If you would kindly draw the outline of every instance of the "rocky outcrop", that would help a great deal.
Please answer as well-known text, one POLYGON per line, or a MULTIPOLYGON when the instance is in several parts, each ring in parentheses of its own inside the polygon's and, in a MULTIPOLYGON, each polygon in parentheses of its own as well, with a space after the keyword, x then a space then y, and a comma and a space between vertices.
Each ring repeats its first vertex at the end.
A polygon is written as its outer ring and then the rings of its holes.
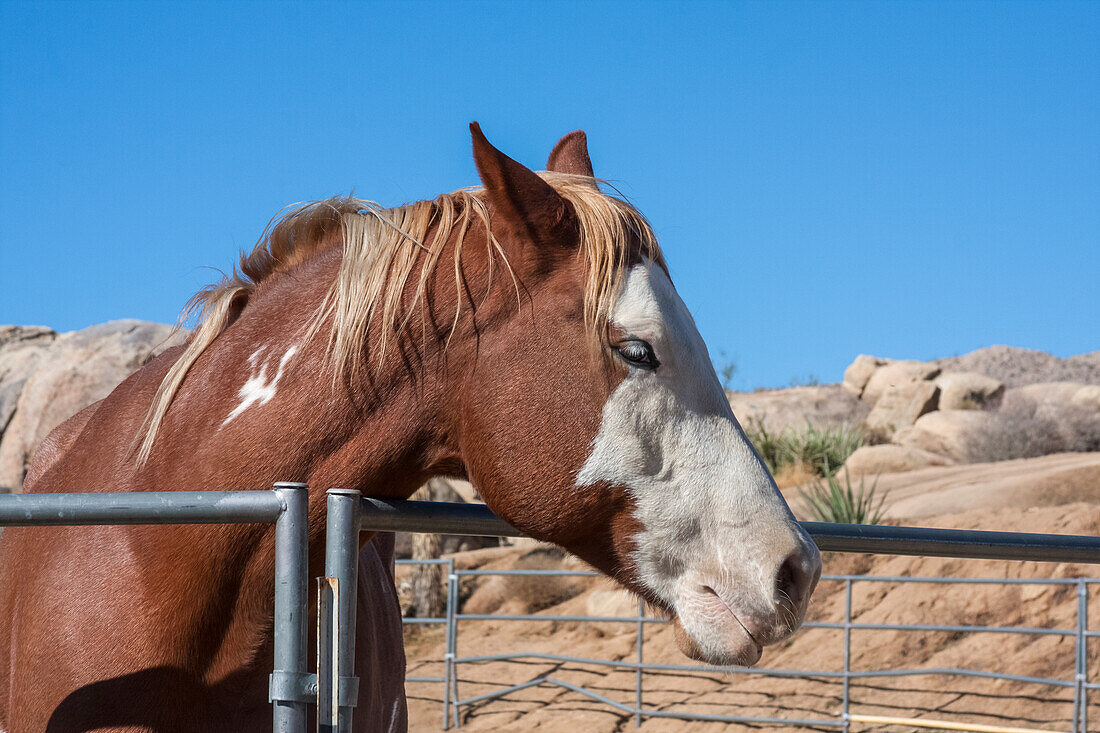
POLYGON ((915 361, 898 361, 886 363, 878 368, 871 374, 863 391, 861 399, 874 407, 882 396, 887 392, 916 383, 933 379, 940 374, 941 370, 936 364, 915 361))
POLYGON ((917 420, 914 425, 896 434, 893 441, 899 445, 914 448, 948 457, 957 462, 966 462, 969 457, 969 436, 982 428, 991 420, 989 413, 972 410, 942 410, 928 413, 917 420))
POLYGON ((44 327, 0 326, 0 438, 4 434, 14 416, 20 395, 27 381, 34 373, 44 355, 57 336, 56 332, 44 327))
POLYGON ((927 381, 909 381, 887 388, 878 400, 868 416, 866 422, 868 429, 872 435, 879 439, 890 438, 898 431, 914 424, 918 418, 938 408, 940 390, 934 383, 927 381))
POLYGON ((1004 395, 1005 385, 996 379, 972 372, 944 372, 934 382, 940 390, 939 409, 987 409, 997 407, 1004 395))
POLYGON ((871 408, 843 387, 834 384, 830 385, 795 387, 786 389, 760 391, 748 393, 728 392, 727 396, 737 418, 744 427, 760 421, 768 431, 779 432, 789 427, 803 428, 809 423, 818 426, 856 425, 864 421, 871 408))
POLYGON ((847 391, 855 397, 860 398, 870 378, 879 367, 885 365, 886 361, 870 355, 860 354, 845 371, 842 386, 847 391))
POLYGON ((973 372, 996 379, 1010 388, 1040 383, 1067 382, 1089 385, 1100 385, 1100 351, 1061 358, 1039 351, 998 345, 980 349, 961 356, 940 359, 936 362, 944 371, 973 372))
POLYGON ((0 334, 0 486, 20 490, 30 460, 42 439, 56 426, 86 406, 106 396, 124 379, 158 353, 184 338, 179 334, 172 337, 172 326, 133 320, 123 320, 96 325, 79 331, 57 334, 48 329, 2 328, 0 334))
POLYGON ((952 465, 956 462, 945 456, 915 447, 890 444, 864 446, 856 450, 845 462, 844 467, 850 475, 875 475, 883 473, 893 473, 910 471, 928 467, 952 465))
MULTIPOLYGON (((1100 351, 1064 359, 1040 352, 993 346, 964 356, 927 362, 893 360, 860 354, 845 372, 844 390, 872 408, 865 421, 872 442, 888 441, 891 445, 938 455, 952 462, 981 462, 1044 455, 1055 452, 1100 450, 1100 351)), ((894 449, 884 448, 852 455, 849 471, 878 454, 884 465, 906 466, 910 460, 894 449)))
POLYGON ((1082 387, 1071 397, 1071 403, 1076 406, 1084 408, 1089 408, 1100 411, 1100 385, 1087 385, 1082 387))

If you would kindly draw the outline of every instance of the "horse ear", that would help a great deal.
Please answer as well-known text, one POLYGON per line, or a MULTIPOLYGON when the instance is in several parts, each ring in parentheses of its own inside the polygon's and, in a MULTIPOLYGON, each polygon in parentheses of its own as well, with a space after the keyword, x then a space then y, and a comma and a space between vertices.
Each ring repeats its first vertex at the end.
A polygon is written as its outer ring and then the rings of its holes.
POLYGON ((587 147, 586 133, 582 130, 577 130, 564 135, 555 146, 549 156, 546 169, 550 171, 594 177, 593 169, 587 147))
POLYGON ((489 143, 477 122, 470 124, 473 146, 473 156, 490 204, 495 214, 493 225, 494 230, 507 230, 521 239, 537 242, 552 241, 559 238, 570 215, 570 206, 549 184, 532 171, 501 152, 489 143))

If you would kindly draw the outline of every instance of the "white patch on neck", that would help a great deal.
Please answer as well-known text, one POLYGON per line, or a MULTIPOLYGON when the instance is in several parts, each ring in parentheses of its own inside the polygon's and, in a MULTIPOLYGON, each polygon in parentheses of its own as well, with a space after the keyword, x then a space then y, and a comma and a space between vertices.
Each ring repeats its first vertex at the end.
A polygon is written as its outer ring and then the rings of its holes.
POLYGON ((635 516, 643 526, 636 536, 635 558, 640 579, 663 599, 673 605, 684 585, 717 574, 741 590, 737 603, 762 609, 771 604, 776 566, 791 548, 797 525, 767 470, 738 425, 690 314, 662 268, 645 262, 627 272, 610 320, 625 334, 651 343, 660 366, 655 370, 633 367, 607 400, 592 451, 577 475, 577 487, 605 482, 626 488, 636 503, 635 516))
POLYGON ((238 393, 242 400, 240 404, 232 410, 222 425, 227 425, 233 420, 254 404, 264 405, 275 396, 277 385, 284 371, 285 366, 298 350, 297 344, 287 350, 279 360, 275 375, 268 381, 267 374, 268 364, 267 360, 261 360, 267 346, 262 346, 249 356, 248 361, 253 373, 241 388, 238 393))

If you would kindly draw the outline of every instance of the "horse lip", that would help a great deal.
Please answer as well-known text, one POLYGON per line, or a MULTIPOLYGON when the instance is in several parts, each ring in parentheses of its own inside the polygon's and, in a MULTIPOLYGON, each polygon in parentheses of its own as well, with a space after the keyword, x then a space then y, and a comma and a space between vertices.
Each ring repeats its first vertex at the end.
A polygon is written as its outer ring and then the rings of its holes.
POLYGON ((723 598, 719 593, 709 586, 702 586, 703 591, 714 595, 717 599, 726 609, 756 647, 758 654, 762 654, 763 646, 757 638, 723 598))

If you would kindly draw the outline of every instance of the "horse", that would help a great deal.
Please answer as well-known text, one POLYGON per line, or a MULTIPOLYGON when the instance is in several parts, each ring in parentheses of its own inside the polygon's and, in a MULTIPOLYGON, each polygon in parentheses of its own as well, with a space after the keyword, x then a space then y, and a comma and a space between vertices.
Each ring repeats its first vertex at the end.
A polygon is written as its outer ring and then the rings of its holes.
MULTIPOLYGON (((326 487, 347 487, 378 498, 404 498, 436 476, 469 479, 492 510, 531 537, 558 544, 672 618, 680 648, 691 658, 718 665, 747 665, 798 628, 821 571, 820 553, 793 516, 765 466, 735 419, 691 315, 676 291, 655 234, 643 215, 594 176, 584 131, 568 133, 554 147, 543 172, 535 172, 495 149, 473 122, 471 146, 481 185, 394 208, 345 196, 302 205, 274 218, 256 245, 223 280, 199 292, 187 307, 199 323, 185 344, 166 351, 53 433, 34 458, 25 490, 32 492, 261 488, 281 479, 309 484, 309 572, 321 575, 326 487)), ((273 653, 273 529, 266 525, 10 528, 0 544, 0 664, 0 728, 6 731, 260 731, 272 725, 265 692, 273 653)), ((407 727, 401 628, 393 593, 392 544, 363 533, 359 577, 356 731, 401 731, 407 727)))

